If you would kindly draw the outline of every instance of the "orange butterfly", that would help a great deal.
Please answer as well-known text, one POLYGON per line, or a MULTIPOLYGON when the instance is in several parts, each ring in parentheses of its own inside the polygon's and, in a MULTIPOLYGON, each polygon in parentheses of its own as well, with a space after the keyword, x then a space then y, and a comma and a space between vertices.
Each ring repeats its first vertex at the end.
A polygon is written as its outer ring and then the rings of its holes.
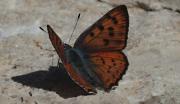
POLYGON ((69 75, 79 86, 83 88, 86 92, 91 93, 91 92, 96 93, 96 88, 101 88, 105 90, 106 91, 111 90, 112 86, 117 85, 117 84, 119 80, 125 72, 128 66, 128 61, 125 55, 122 51, 126 46, 127 38, 129 23, 129 18, 127 9, 125 5, 121 5, 111 10, 107 13, 100 19, 94 24, 84 31, 76 41, 73 48, 67 44, 63 43, 56 33, 53 30, 49 25, 47 25, 47 29, 48 31, 49 37, 57 53, 61 59, 64 66, 69 75))

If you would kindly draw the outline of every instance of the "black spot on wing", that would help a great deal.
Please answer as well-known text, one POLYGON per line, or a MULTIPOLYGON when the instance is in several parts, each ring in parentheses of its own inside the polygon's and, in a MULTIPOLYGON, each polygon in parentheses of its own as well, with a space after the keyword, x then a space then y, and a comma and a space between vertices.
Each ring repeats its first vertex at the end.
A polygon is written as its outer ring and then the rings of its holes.
POLYGON ((92 31, 90 34, 91 38, 92 37, 95 35, 92 31))
POLYGON ((105 30, 104 29, 104 26, 101 24, 97 24, 98 29, 101 31, 105 30))
POLYGON ((105 64, 105 60, 101 57, 101 60, 103 64, 105 64))
POLYGON ((113 29, 114 31, 113 27, 109 27, 108 29, 109 33, 109 36, 113 37, 114 36, 114 32, 113 29))
POLYGON ((112 61, 113 66, 116 66, 115 60, 113 58, 112 61))
POLYGON ((107 39, 103 39, 104 45, 104 46, 108 46, 109 44, 109 40, 107 39))
POLYGON ((107 14, 107 17, 109 20, 110 18, 113 24, 117 24, 118 23, 117 19, 109 14, 108 16, 107 14))

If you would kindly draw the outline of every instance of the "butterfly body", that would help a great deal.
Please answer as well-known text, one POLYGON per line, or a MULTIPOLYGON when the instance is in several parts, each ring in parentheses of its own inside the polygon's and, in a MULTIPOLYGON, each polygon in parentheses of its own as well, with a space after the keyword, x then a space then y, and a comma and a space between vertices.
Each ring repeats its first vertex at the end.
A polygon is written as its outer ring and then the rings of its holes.
POLYGON ((82 50, 74 48, 70 48, 72 49, 65 50, 65 52, 68 63, 70 63, 75 71, 80 75, 87 81, 94 86, 98 86, 103 84, 102 83, 98 77, 97 76, 95 72, 95 68, 96 66, 88 59, 88 55, 83 52, 82 50))
POLYGON ((107 91, 117 84, 119 80, 120 79, 121 79, 123 74, 125 73, 128 66, 128 62, 127 58, 123 52, 122 51, 126 46, 127 38, 129 23, 129 18, 127 9, 125 5, 121 5, 111 10, 107 13, 94 24, 84 31, 76 41, 74 45, 74 47, 72 47, 62 42, 60 38, 58 36, 48 24, 47 28, 51 42, 62 61, 64 65, 66 70, 71 78, 81 87, 87 92, 89 93, 91 92, 96 93, 96 88, 101 88, 107 91))

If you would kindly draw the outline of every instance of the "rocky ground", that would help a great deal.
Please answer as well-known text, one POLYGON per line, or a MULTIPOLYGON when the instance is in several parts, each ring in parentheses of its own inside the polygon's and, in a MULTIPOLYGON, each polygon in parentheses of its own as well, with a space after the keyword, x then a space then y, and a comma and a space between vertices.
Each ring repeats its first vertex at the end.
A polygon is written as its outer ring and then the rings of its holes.
POLYGON ((0 103, 3 104, 80 104, 180 104, 180 46, 180 0, 97 0, 19 0, 1 0, 0 3, 0 79, 0 103), (111 9, 120 4, 125 4, 128 8, 130 19, 130 24, 127 47, 124 51, 128 58, 130 64, 128 69, 122 80, 119 81, 119 86, 114 90, 108 93, 100 91, 95 95, 88 95, 72 81, 68 77, 64 70, 58 70, 56 66, 58 58, 49 40, 47 33, 43 32, 39 29, 39 25, 45 28, 45 24, 50 24, 64 41, 67 42, 73 29, 78 13, 82 13, 70 45, 73 44, 75 40, 79 35, 82 32, 104 14, 111 9))

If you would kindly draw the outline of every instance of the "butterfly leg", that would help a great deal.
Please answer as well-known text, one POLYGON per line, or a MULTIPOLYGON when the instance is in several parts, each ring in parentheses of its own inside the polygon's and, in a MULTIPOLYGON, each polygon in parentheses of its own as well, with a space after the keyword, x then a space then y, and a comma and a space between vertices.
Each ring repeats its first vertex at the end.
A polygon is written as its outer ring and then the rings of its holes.
POLYGON ((60 58, 59 58, 57 63, 57 67, 60 68, 61 67, 60 63, 61 65, 60 60, 60 58))
POLYGON ((64 67, 62 63, 61 64, 60 59, 59 57, 57 64, 57 68, 60 69, 64 69, 64 67))

